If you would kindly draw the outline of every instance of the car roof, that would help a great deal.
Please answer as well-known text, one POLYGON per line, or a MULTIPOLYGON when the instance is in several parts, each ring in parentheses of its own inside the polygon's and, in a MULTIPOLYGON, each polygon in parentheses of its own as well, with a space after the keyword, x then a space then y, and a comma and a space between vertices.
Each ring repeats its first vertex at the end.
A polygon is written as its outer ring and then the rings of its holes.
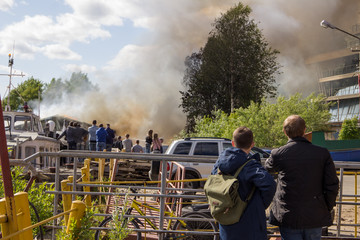
POLYGON ((189 137, 182 139, 178 139, 178 141, 184 140, 185 141, 205 141, 203 140, 212 141, 231 141, 230 139, 226 138, 209 137, 189 137))

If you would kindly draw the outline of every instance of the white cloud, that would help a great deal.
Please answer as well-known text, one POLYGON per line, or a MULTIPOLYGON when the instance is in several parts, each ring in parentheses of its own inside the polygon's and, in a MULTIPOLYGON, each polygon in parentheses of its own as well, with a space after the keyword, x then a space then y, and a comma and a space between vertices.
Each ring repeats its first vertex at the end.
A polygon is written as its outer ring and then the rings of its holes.
POLYGON ((71 0, 66 0, 66 3, 73 8, 74 14, 88 21, 94 21, 99 24, 109 26, 119 26, 123 25, 123 18, 132 19, 138 16, 143 16, 146 12, 144 8, 144 4, 139 4, 139 1, 125 0, 120 1, 118 0, 108 0, 104 1, 94 0, 79 0, 75 1, 71 0))
POLYGON ((43 54, 49 58, 50 59, 57 59, 76 60, 81 60, 81 56, 78 54, 70 50, 70 49, 63 45, 58 44, 54 44, 52 45, 46 45, 43 49, 43 54))
POLYGON ((41 15, 29 16, 25 16, 23 20, 9 25, 0 31, 0 36, 7 36, 0 39, 0 53, 5 54, 12 48, 14 39, 16 39, 16 46, 23 46, 23 49, 17 47, 18 56, 25 58, 32 58, 35 53, 45 53, 45 56, 58 59, 81 59, 78 53, 74 53, 69 46, 74 42, 80 42, 89 43, 91 40, 101 38, 108 38, 112 35, 108 31, 101 29, 101 24, 96 23, 96 21, 87 19, 80 15, 70 13, 66 13, 56 17, 41 15), (54 45, 61 50, 54 51, 54 45), (44 48, 46 52, 41 52, 44 48), (57 56, 53 54, 57 52, 57 56))
POLYGON ((3 11, 7 11, 13 7, 15 3, 14 0, 1 0, 0 3, 0 10, 3 11))

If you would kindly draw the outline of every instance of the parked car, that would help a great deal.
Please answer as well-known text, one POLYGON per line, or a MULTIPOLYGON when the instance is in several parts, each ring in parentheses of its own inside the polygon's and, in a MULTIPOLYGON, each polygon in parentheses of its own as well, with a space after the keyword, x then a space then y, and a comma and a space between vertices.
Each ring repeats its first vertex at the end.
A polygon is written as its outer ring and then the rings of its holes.
MULTIPOLYGON (((179 139, 172 142, 169 146, 165 154, 176 154, 194 156, 200 155, 211 156, 218 156, 224 150, 232 146, 231 140, 226 138, 207 138, 204 137, 200 138, 189 138, 179 139)), ((206 178, 210 174, 213 167, 213 163, 211 163, 182 162, 181 164, 185 166, 186 170, 186 174, 185 178, 188 179, 206 178)), ((151 180, 158 180, 159 169, 160 163, 157 161, 153 161, 149 172, 149 176, 151 180)), ((261 158, 268 158, 270 154, 259 148, 253 147, 251 154, 259 153, 261 158)), ((193 182, 192 188, 196 188, 200 187, 199 182, 193 182)))

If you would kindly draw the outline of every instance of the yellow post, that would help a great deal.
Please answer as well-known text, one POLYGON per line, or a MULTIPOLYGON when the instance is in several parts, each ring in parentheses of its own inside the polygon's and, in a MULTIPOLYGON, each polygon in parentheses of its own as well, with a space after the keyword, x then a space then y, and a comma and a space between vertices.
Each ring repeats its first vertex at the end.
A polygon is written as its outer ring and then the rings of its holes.
POLYGON ((105 160, 104 158, 100 158, 99 160, 98 175, 99 181, 102 181, 103 179, 105 167, 105 160))
MULTIPOLYGON (((10 228, 9 223, 6 219, 6 222, 1 222, 1 230, 3 238, 5 236, 11 235, 10 234, 10 228)), ((6 206, 6 203, 5 198, 1 198, 3 199, 0 199, 0 215, 8 216, 7 215, 6 206)))
POLYGON ((84 160, 84 167, 88 167, 90 170, 91 159, 88 159, 88 158, 84 160))
MULTIPOLYGON (((63 208, 64 212, 68 210, 70 210, 71 206, 71 199, 72 199, 70 194, 62 194, 63 206, 63 208)), ((71 183, 70 182, 69 180, 62 180, 61 183, 61 190, 64 191, 71 191, 71 186, 67 184, 71 183)), ((67 214, 64 216, 65 220, 65 225, 67 225, 69 217, 69 215, 67 214)))
POLYGON ((72 221, 75 221, 76 223, 77 228, 81 227, 81 220, 84 215, 86 207, 85 203, 81 201, 77 200, 72 202, 71 209, 76 209, 76 211, 71 212, 69 217, 69 221, 67 225, 67 229, 66 232, 68 233, 71 231, 70 226, 72 221))
MULTIPOLYGON (((104 173, 105 163, 105 159, 103 158, 99 158, 98 171, 98 181, 102 182, 103 180, 104 173)), ((99 196, 99 204, 101 204, 101 196, 99 196)), ((103 190, 103 188, 100 187, 99 190, 101 193, 103 190)))
POLYGON ((114 169, 114 165, 113 167, 115 159, 110 159, 109 168, 109 179, 111 179, 112 173, 114 169))
MULTIPOLYGON (((31 221, 29 205, 28 198, 28 193, 24 192, 20 192, 16 194, 15 193, 14 198, 16 211, 17 223, 17 231, 21 230, 31 225, 31 221)), ((1 228, 2 236, 5 237, 16 232, 15 230, 15 232, 11 230, 10 222, 8 220, 6 221, 1 221, 1 228)), ((13 237, 12 239, 17 239, 32 240, 33 238, 31 229, 28 230, 18 235, 13 237)), ((5 198, 4 198, 0 200, 0 216, 5 217, 3 216, 7 216, 6 203, 6 202, 5 198)))
MULTIPOLYGON (((357 176, 358 172, 356 170, 355 175, 355 197, 356 195, 355 199, 355 203, 359 202, 356 200, 358 200, 357 195, 358 194, 357 191, 357 176)), ((355 224, 359 223, 358 222, 358 218, 357 205, 355 205, 355 224)), ((355 237, 357 237, 357 226, 355 226, 355 237)))
MULTIPOLYGON (((82 180, 84 182, 89 182, 90 180, 90 172, 88 167, 86 166, 82 168, 81 167, 82 180)), ((86 206, 91 206, 91 195, 85 195, 84 197, 86 206)), ((90 192, 90 187, 88 186, 84 186, 83 189, 86 192, 90 192)))
MULTIPOLYGON (((73 176, 72 176, 68 176, 69 183, 71 183, 72 185, 74 178, 73 176)), ((69 191, 73 191, 73 187, 71 184, 70 187, 69 191)))
MULTIPOLYGON (((14 195, 14 197, 16 204, 16 208, 18 220, 18 230, 22 230, 26 227, 31 226, 31 221, 30 210, 29 206, 28 193, 24 192, 19 192, 14 195)), ((33 238, 31 229, 28 230, 20 234, 19 235, 19 239, 26 240, 32 240, 33 238)))

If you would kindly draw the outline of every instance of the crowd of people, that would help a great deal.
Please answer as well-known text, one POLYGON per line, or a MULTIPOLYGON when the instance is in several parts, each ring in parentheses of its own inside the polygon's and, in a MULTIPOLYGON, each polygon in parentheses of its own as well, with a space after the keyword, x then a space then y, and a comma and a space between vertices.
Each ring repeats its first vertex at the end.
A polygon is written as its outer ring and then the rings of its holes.
POLYGON ((88 142, 88 151, 112 151, 113 148, 117 149, 122 152, 149 153, 163 153, 163 139, 159 137, 157 132, 153 134, 153 130, 149 130, 147 135, 145 139, 145 149, 140 144, 140 140, 136 139, 134 144, 130 138, 130 134, 126 133, 124 141, 121 136, 116 136, 115 130, 111 129, 110 124, 106 124, 106 129, 103 124, 97 125, 97 121, 93 119, 92 125, 87 130, 81 127, 79 123, 75 122, 70 122, 68 126, 57 138, 58 140, 65 137, 69 150, 83 150, 87 149, 87 147, 83 144, 88 142))

